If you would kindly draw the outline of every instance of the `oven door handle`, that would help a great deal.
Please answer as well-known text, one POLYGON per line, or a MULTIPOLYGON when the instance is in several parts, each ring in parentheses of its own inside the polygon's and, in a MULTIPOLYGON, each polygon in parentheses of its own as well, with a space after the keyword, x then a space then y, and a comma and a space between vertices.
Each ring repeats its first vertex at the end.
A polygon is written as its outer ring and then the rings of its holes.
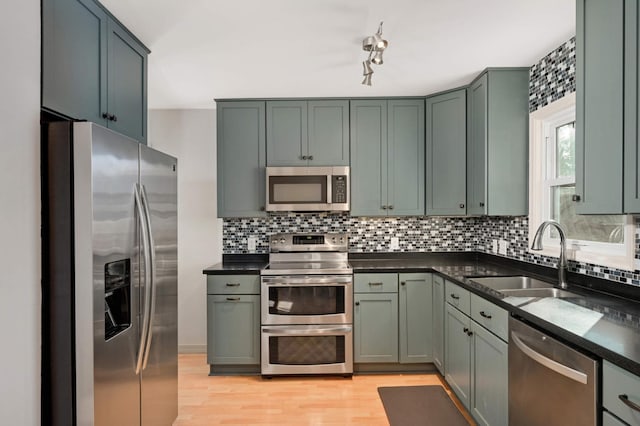
POLYGON ((307 277, 309 276, 299 277, 290 276, 284 277, 263 277, 262 280, 263 284, 268 285, 288 286, 304 284, 321 285, 334 286, 337 284, 352 284, 352 275, 347 275, 345 276, 329 276, 307 277))
POLYGON ((266 333, 276 335, 321 335, 330 334, 334 335, 337 333, 344 334, 352 332, 352 327, 348 326, 343 326, 339 327, 333 327, 319 328, 303 329, 281 328, 262 328, 263 333, 266 333))

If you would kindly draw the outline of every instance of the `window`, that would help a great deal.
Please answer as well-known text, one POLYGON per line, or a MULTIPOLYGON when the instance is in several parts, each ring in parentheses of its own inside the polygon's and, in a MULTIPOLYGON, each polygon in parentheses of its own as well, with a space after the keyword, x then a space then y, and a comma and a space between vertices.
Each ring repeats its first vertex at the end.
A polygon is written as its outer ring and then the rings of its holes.
MULTIPOLYGON (((574 260, 630 270, 634 270, 634 227, 632 217, 623 215, 576 215, 573 197, 575 190, 575 95, 571 94, 535 112, 530 115, 530 180, 529 235, 531 240, 541 222, 550 219, 558 221, 566 229, 568 257, 574 260)), ((555 229, 548 229, 543 240, 543 255, 558 256, 559 246, 559 235, 555 229)))

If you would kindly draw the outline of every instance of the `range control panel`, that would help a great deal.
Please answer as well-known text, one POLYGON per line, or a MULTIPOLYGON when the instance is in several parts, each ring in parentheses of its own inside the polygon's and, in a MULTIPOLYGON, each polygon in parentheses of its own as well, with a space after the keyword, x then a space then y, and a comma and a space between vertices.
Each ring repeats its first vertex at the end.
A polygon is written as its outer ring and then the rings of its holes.
POLYGON ((291 252, 310 251, 325 252, 327 251, 340 252, 348 250, 348 234, 344 233, 323 233, 317 234, 275 234, 270 237, 270 252, 291 252))

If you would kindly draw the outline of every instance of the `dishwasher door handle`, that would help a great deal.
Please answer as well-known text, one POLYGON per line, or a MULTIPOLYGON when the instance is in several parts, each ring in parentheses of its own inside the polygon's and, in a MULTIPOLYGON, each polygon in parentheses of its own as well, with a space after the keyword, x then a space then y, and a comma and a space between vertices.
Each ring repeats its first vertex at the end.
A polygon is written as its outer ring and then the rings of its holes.
POLYGON ((514 342, 519 349, 526 355, 535 361, 544 366, 570 379, 583 384, 588 384, 588 376, 584 373, 553 360, 537 352, 528 346, 518 337, 516 333, 512 331, 511 334, 514 342))

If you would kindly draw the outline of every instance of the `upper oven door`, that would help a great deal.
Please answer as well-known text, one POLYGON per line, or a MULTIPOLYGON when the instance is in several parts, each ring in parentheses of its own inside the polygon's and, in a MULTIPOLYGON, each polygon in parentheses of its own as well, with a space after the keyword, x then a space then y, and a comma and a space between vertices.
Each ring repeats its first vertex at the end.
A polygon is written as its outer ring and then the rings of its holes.
POLYGON ((266 211, 349 211, 349 167, 266 167, 266 211))
POLYGON ((351 275, 338 275, 334 276, 318 275, 316 276, 268 276, 262 277, 261 301, 261 316, 263 325, 292 324, 348 324, 352 323, 353 288, 351 275))

